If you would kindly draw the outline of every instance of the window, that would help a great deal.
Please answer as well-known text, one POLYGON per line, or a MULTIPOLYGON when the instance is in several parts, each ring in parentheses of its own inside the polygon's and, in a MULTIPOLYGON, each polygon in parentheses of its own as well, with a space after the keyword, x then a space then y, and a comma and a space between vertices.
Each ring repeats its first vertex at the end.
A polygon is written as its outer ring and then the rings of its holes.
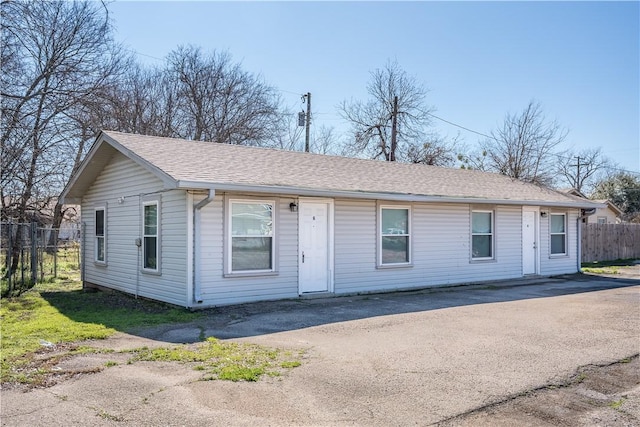
POLYGON ((472 259, 493 259, 493 211, 474 211, 471 213, 472 219, 472 245, 472 259))
POLYGON ((231 272, 274 271, 274 217, 273 213, 275 203, 270 201, 230 201, 230 252, 231 272))
POLYGON ((406 264, 410 263, 410 237, 409 208, 399 207, 381 207, 380 212, 380 265, 406 264))
POLYGON ((159 202, 156 200, 143 203, 143 270, 159 271, 160 250, 159 243, 159 202))
POLYGON ((95 261, 99 263, 106 263, 106 207, 99 207, 95 209, 95 247, 94 251, 95 257, 95 261))
POLYGON ((566 214, 550 214, 550 229, 551 251, 551 255, 562 255, 566 254, 566 214))
POLYGON ((597 223, 600 224, 607 224, 607 218, 605 217, 597 217, 597 223))

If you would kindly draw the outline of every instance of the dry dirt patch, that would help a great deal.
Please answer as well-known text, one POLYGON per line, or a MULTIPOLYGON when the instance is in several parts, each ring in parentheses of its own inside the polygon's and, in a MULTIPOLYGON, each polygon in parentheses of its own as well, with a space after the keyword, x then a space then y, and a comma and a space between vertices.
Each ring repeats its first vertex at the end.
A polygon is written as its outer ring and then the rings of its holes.
POLYGON ((597 366, 591 365, 581 368, 564 383, 549 385, 453 418, 438 424, 443 427, 448 426, 510 426, 517 425, 542 426, 640 426, 640 357, 636 356, 606 366, 597 366))

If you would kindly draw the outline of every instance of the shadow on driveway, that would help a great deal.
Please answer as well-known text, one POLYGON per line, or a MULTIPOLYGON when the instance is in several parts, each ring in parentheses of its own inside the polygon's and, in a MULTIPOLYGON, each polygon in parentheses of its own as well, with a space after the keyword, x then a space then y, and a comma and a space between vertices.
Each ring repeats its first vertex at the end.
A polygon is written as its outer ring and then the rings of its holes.
POLYGON ((496 303, 539 298, 544 298, 613 289, 640 285, 640 280, 622 279, 576 274, 567 276, 507 281, 491 284, 466 285, 453 287, 434 288, 412 291, 338 297, 308 298, 250 303, 204 310, 205 317, 189 324, 167 325, 137 331, 138 335, 167 342, 186 343, 199 341, 203 336, 214 336, 221 339, 242 338, 307 328, 341 322, 384 316, 429 311, 471 305, 496 303))

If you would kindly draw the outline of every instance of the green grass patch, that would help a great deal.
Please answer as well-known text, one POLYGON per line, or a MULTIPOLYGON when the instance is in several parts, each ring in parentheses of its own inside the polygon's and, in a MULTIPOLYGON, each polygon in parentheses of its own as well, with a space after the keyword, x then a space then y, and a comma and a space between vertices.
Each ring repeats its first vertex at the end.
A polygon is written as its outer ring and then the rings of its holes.
POLYGON ((583 262, 581 266, 583 272, 595 274, 620 274, 626 267, 630 267, 634 265, 637 260, 633 259, 619 259, 612 261, 599 261, 584 263, 583 262))
POLYGON ((619 259, 611 261, 605 261, 585 262, 581 264, 582 268, 599 268, 619 266, 631 266, 635 264, 636 259, 619 259))
MULTIPOLYGON (((55 360, 45 358, 47 363, 37 363, 37 353, 45 350, 80 341, 106 338, 118 331, 126 331, 138 327, 177 322, 186 322, 199 318, 202 314, 189 312, 183 309, 143 300, 137 300, 124 294, 103 292, 89 293, 82 292, 80 282, 75 275, 72 279, 40 283, 32 289, 18 297, 2 299, 0 306, 0 320, 2 324, 2 331, 0 367, 0 381, 26 383, 37 382, 47 371, 55 360)), ((70 346, 64 354, 68 355, 97 352, 89 346, 70 346)))
POLYGON ((595 274, 619 274, 619 270, 618 268, 609 266, 610 267, 583 267, 582 270, 583 272, 595 274))
POLYGON ((157 361, 191 363, 195 363, 194 370, 206 372, 205 380, 256 381, 263 375, 279 376, 282 370, 292 369, 300 365, 301 352, 297 353, 251 344, 221 341, 211 337, 204 342, 189 346, 182 345, 172 347, 151 349, 147 348, 132 350, 133 356, 130 362, 134 363, 138 361, 157 361))
MULTIPOLYGON (((56 365, 64 359, 75 355, 114 351, 97 349, 87 345, 78 345, 78 341, 104 339, 119 331, 131 331, 137 328, 163 324, 191 322, 206 315, 202 312, 194 312, 160 303, 139 299, 117 292, 83 292, 77 273, 63 280, 57 279, 39 283, 32 289, 18 297, 4 298, 0 305, 0 319, 2 323, 1 358, 1 369, 0 380, 4 383, 20 383, 32 386, 47 385, 56 365)), ((220 341, 214 338, 210 338, 202 343, 154 349, 142 348, 131 351, 133 357, 126 363, 134 363, 138 361, 161 361, 193 364, 195 369, 203 372, 206 380, 256 381, 263 375, 275 377, 287 370, 300 366, 301 352, 286 351, 250 344, 220 341)), ((116 366, 118 362, 106 361, 104 367, 116 366)), ((204 329, 200 334, 204 340, 204 329)))
POLYGON ((624 397, 623 397, 618 400, 609 403, 609 407, 616 410, 620 409, 620 408, 624 403, 627 399, 624 397))

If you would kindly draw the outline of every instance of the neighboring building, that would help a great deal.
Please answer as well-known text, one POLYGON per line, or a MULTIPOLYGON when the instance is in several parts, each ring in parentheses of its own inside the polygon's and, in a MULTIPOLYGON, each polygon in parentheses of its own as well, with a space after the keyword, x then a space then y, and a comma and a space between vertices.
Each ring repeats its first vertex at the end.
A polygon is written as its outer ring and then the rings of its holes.
POLYGON ((588 217, 587 220, 588 223, 611 224, 622 223, 622 219, 623 213, 621 209, 617 207, 614 203, 608 200, 604 199, 593 200, 607 206, 603 208, 597 208, 595 214, 588 217))
POLYGON ((80 203, 84 230, 84 281, 87 286, 98 285, 186 307, 203 307, 319 294, 332 295, 374 292, 577 272, 579 264, 579 219, 584 210, 601 206, 589 201, 492 173, 239 146, 102 131, 75 176, 61 195, 67 203, 80 203))
MULTIPOLYGON (((623 212, 619 207, 609 200, 605 199, 595 199, 594 202, 598 203, 604 207, 597 208, 595 213, 585 218, 584 222, 587 223, 610 224, 615 224, 625 222, 622 220, 623 212)), ((583 193, 575 189, 567 189, 565 190, 559 190, 565 193, 585 199, 587 198, 583 193)))

